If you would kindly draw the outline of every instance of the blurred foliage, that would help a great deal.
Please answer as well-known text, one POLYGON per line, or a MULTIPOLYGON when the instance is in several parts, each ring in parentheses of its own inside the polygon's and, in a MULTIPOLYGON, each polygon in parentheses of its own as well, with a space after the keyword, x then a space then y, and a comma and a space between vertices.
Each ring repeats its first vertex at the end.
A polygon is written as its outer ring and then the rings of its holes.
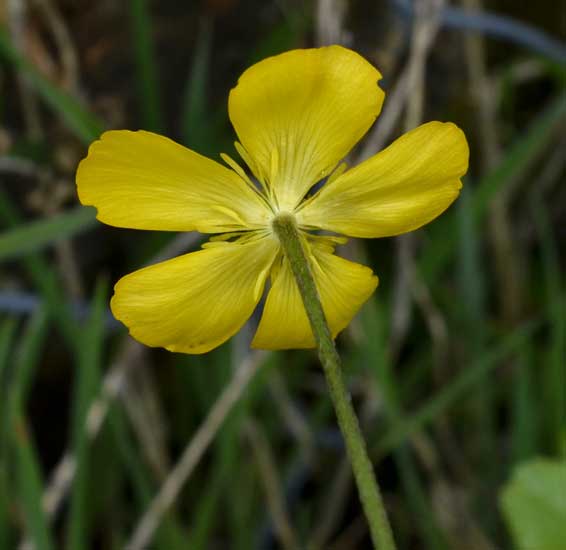
MULTIPOLYGON (((258 59, 292 48, 313 46, 335 22, 344 41, 380 67, 386 92, 392 92, 410 56, 411 19, 399 2, 343 1, 344 13, 329 11, 334 2, 215 0, 199 2, 20 0, 0 5, 0 549, 19 548, 22 540, 32 538, 36 549, 122 548, 184 450, 249 354, 250 328, 206 356, 182 356, 136 346, 108 313, 109 287, 124 274, 179 245, 177 235, 119 230, 96 224, 92 210, 78 206, 73 175, 90 142, 105 128, 144 128, 160 131, 204 154, 234 153, 226 105, 227 94, 241 72, 258 59)), ((491 96, 479 95, 466 34, 456 19, 445 18, 427 61, 424 120, 452 120, 465 130, 471 145, 471 165, 462 196, 446 215, 415 235, 412 276, 407 280, 396 240, 349 243, 340 253, 369 264, 381 278, 377 292, 338 342, 350 385, 384 491, 400 550, 513 548, 526 548, 525 529, 534 537, 555 514, 551 498, 563 498, 544 461, 531 462, 535 456, 549 457, 562 477, 566 455, 566 258, 565 67, 508 30, 497 35, 498 13, 535 27, 550 52, 560 49, 560 5, 549 0, 534 4, 495 0, 485 4, 492 27, 479 28, 491 96), (404 329, 397 322, 400 306, 409 317, 404 329), (502 505, 509 531, 496 502, 503 489, 502 505), (493 108, 487 120, 482 115, 488 103, 493 108), (541 505, 532 506, 532 486, 541 505), (495 142, 485 141, 486 125, 495 142)), ((314 353, 290 351, 253 358, 260 366, 160 524, 152 547, 159 550, 224 548, 241 550, 281 548, 281 520, 304 548, 363 549, 370 545, 329 401, 314 353), (279 494, 284 518, 272 515, 279 494)), ((403 133, 401 120, 387 141, 403 133)), ((552 544, 534 550, 561 550, 552 544)))

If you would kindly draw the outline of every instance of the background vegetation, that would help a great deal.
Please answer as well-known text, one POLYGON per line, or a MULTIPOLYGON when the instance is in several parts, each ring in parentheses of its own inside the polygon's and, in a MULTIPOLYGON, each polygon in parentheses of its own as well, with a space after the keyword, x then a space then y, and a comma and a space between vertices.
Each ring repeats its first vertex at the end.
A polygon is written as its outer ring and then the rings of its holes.
MULTIPOLYGON (((320 368, 312 352, 251 353, 248 346, 256 320, 227 344, 203 357, 178 355, 139 346, 112 318, 107 306, 114 281, 140 266, 197 247, 201 237, 114 229, 95 222, 93 210, 77 205, 73 174, 89 143, 105 128, 142 128, 161 132, 205 154, 234 153, 226 107, 227 93, 245 67, 262 58, 288 49, 340 42, 359 51, 380 69, 387 94, 384 113, 350 160, 366 157, 423 120, 452 120, 465 130, 471 145, 471 168, 461 197, 445 216, 407 238, 351 243, 339 252, 370 265, 381 278, 378 291, 338 342, 349 384, 370 446, 400 550, 523 548, 526 540, 513 526, 533 534, 528 522, 560 517, 558 497, 545 509, 545 499, 563 483, 566 451, 565 386, 566 295, 564 281, 566 229, 565 44, 566 9, 561 2, 464 1, 294 1, 212 0, 197 2, 130 0, 6 0, 0 12, 0 549, 77 550, 151 547, 157 549, 368 549, 369 540, 320 368), (541 495, 530 497, 528 480, 541 495), (559 468, 545 478, 544 466, 559 468)), ((554 537, 529 542, 531 550, 559 550, 565 538, 554 537)))

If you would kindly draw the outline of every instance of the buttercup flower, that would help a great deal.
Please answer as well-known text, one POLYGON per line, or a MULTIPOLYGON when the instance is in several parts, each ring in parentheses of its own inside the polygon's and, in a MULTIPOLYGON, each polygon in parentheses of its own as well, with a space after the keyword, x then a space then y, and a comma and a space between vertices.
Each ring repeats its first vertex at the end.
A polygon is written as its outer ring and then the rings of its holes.
POLYGON ((185 353, 205 353, 233 336, 251 315, 262 296, 268 277, 271 284, 252 347, 268 349, 307 348, 316 345, 291 269, 271 224, 279 214, 292 215, 299 229, 333 338, 344 329, 377 286, 377 278, 370 269, 334 255, 335 246, 347 240, 342 236, 369 238, 393 236, 417 229, 442 213, 457 198, 468 163, 468 147, 463 132, 451 123, 430 122, 411 131, 374 156, 349 170, 341 161, 368 130, 381 110, 384 94, 377 84, 382 75, 357 53, 336 45, 319 49, 295 50, 261 61, 244 72, 229 97, 229 115, 239 139, 235 147, 255 179, 230 158, 222 154, 226 167, 159 135, 144 131, 108 131, 92 144, 77 173, 78 196, 83 204, 97 207, 99 221, 118 227, 152 230, 189 231, 216 234, 200 250, 133 272, 117 282, 111 304, 112 311, 129 329, 132 336, 143 343, 185 353), (313 193, 313 186, 327 178, 326 182, 313 193))

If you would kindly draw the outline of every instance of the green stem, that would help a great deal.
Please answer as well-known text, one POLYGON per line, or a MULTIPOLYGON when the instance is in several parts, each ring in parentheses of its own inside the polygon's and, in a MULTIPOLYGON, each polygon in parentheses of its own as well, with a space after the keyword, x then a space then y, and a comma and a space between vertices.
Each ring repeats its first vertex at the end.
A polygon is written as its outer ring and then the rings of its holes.
POLYGON ((357 485, 359 494, 369 526, 374 547, 380 550, 395 550, 395 544, 373 468, 369 459, 365 443, 352 405, 350 396, 345 386, 341 372, 341 363, 323 311, 313 276, 293 216, 280 214, 273 222, 273 227, 294 274, 312 329, 318 350, 320 360, 323 366, 340 428, 344 438, 357 485))

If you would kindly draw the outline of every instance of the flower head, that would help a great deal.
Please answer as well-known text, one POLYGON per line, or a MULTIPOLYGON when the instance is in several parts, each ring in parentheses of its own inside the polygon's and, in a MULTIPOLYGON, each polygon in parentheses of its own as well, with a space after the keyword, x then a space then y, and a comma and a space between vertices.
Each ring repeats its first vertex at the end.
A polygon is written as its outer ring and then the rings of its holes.
POLYGON ((221 155, 227 166, 204 157, 164 137, 149 132, 108 131, 92 144, 77 173, 78 195, 83 204, 97 207, 99 220, 113 226, 148 230, 197 231, 215 235, 198 251, 130 273, 116 284, 111 306, 114 316, 128 326, 133 337, 148 345, 186 353, 204 353, 226 341, 239 330, 257 306, 269 277, 271 282, 262 316, 251 346, 268 349, 314 347, 314 338, 293 276, 271 224, 278 215, 292 216, 299 229, 333 337, 343 330, 377 286, 377 278, 370 269, 334 255, 335 246, 346 241, 342 235, 367 238, 398 235, 418 228, 441 214, 457 197, 468 162, 468 147, 463 132, 451 123, 430 122, 414 129, 371 158, 348 170, 341 161, 372 125, 381 110, 384 94, 377 84, 382 75, 357 53, 336 45, 318 49, 296 50, 263 60, 245 71, 229 96, 229 114, 239 139, 235 146, 253 177, 226 155, 221 155), (312 188, 326 178, 326 182, 316 190, 312 188), (337 236, 318 234, 321 229, 337 236))

